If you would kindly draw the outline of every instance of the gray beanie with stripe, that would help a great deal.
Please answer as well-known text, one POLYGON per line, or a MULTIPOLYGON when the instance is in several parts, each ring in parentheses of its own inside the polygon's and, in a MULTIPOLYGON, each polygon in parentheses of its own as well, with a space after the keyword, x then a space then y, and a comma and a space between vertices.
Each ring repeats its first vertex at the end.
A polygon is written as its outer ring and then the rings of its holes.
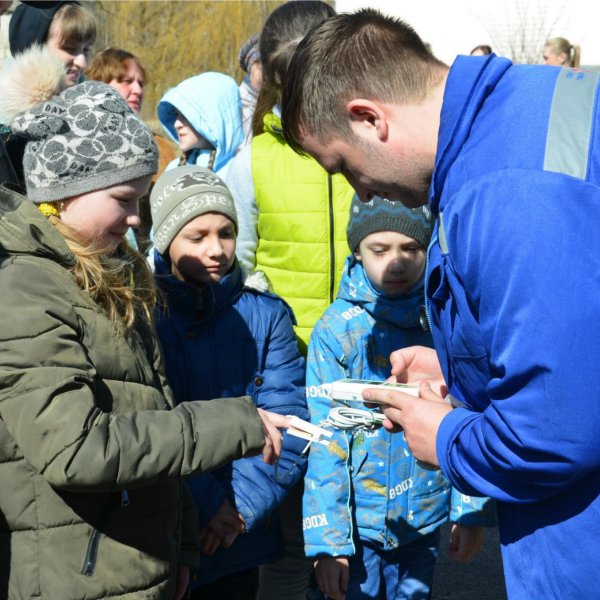
POLYGON ((392 201, 375 195, 369 202, 362 202, 356 193, 351 204, 349 221, 347 229, 348 242, 351 252, 355 251, 362 240, 369 234, 380 231, 394 231, 408 236, 416 240, 426 248, 429 244, 433 227, 433 220, 431 212, 427 205, 414 208, 408 208, 399 201, 392 201))
POLYGON ((238 229, 237 215, 233 196, 223 181, 209 169, 193 165, 186 165, 163 173, 154 186, 151 193, 150 202, 154 232, 154 240, 155 246, 159 253, 164 255, 173 240, 184 226, 196 217, 206 213, 216 212, 225 215, 235 224, 236 233, 238 229))

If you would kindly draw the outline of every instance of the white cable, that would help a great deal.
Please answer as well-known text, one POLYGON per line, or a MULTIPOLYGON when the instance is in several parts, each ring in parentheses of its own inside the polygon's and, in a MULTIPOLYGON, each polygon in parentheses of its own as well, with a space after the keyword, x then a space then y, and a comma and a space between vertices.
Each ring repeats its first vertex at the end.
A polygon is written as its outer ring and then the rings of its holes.
POLYGON ((352 408, 343 406, 331 409, 327 418, 320 423, 320 427, 331 427, 342 430, 349 430, 353 429, 360 430, 371 430, 376 429, 382 426, 382 422, 386 417, 382 414, 374 411, 352 408))

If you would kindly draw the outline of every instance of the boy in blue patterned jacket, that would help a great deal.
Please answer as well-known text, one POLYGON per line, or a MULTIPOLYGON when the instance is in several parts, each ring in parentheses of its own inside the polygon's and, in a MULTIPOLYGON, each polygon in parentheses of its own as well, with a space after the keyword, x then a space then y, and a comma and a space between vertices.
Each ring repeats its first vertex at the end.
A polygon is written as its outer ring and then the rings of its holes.
MULTIPOLYGON (((425 599, 429 597, 438 550, 441 524, 449 517, 453 523, 449 555, 458 560, 470 560, 480 548, 484 525, 494 524, 493 510, 486 499, 468 497, 451 488, 441 471, 423 469, 410 453, 402 433, 393 434, 379 428, 335 430, 329 447, 314 443, 310 453, 303 503, 305 549, 307 556, 315 558, 315 575, 320 588, 328 597, 336 600, 381 599, 425 599)), ((388 356, 396 349, 414 345, 432 346, 431 334, 421 327, 419 316, 424 300, 423 282, 426 250, 432 231, 431 214, 426 206, 413 209, 376 197, 367 204, 354 197, 347 233, 349 245, 353 253, 348 257, 337 298, 316 325, 310 341, 307 360, 307 396, 312 423, 327 422, 331 408, 343 406, 330 398, 326 385, 342 377, 385 381, 392 371, 388 356)))

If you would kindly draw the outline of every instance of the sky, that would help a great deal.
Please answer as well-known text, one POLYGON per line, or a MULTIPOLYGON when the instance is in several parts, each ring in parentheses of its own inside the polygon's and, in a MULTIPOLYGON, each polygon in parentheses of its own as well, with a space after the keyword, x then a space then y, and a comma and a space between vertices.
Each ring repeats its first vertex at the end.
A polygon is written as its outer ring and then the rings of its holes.
POLYGON ((519 14, 543 14, 543 19, 527 15, 526 20, 543 31, 543 38, 560 36, 581 47, 581 65, 600 65, 600 3, 587 0, 406 0, 336 0, 337 12, 350 12, 362 7, 374 7, 385 13, 400 17, 414 27, 424 41, 430 43, 434 54, 444 62, 451 63, 457 54, 468 54, 473 47, 480 44, 494 45, 489 31, 491 23, 496 29, 499 24, 508 24, 519 19, 519 14))

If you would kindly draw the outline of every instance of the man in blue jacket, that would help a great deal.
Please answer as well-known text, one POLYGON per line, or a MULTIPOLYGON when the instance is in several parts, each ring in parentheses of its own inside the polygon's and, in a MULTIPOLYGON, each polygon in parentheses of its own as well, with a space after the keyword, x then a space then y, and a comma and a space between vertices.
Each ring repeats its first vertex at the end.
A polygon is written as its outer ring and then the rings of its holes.
POLYGON ((522 65, 494 56, 458 57, 450 69, 435 58, 410 26, 371 10, 333 17, 312 31, 301 43, 291 63, 283 99, 284 134, 292 147, 312 154, 330 172, 342 171, 365 200, 376 194, 418 205, 427 201, 438 218, 428 256, 426 283, 427 313, 438 355, 421 347, 395 353, 393 372, 405 380, 438 379, 422 386, 420 400, 398 393, 368 392, 366 396, 391 403, 385 415, 404 429, 409 446, 419 460, 439 465, 452 484, 465 493, 496 497, 507 587, 510 599, 596 598, 600 543, 600 406, 596 373, 600 359, 600 337, 596 331, 600 309, 600 240, 588 230, 600 220, 600 175, 598 74, 584 70, 522 65))

